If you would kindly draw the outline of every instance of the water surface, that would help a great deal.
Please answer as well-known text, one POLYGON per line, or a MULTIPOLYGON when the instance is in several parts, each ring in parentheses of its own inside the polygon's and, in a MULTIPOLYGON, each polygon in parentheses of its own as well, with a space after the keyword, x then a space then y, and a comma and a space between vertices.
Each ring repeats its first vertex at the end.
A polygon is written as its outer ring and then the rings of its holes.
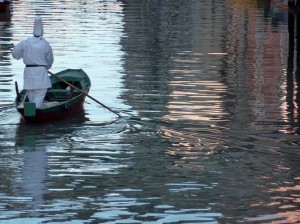
POLYGON ((219 223, 299 223, 299 141, 297 64, 290 61, 287 11, 284 5, 274 5, 267 1, 202 0, 184 1, 137 1, 133 0, 79 1, 19 1, 13 1, 10 15, 1 14, 0 57, 0 223, 219 223), (31 34, 34 16, 41 15, 44 22, 45 37, 54 49, 55 61, 51 71, 56 72, 68 68, 82 68, 90 77, 92 82, 91 95, 123 116, 119 118, 90 99, 86 100, 83 111, 63 121, 41 124, 24 123, 12 105, 15 97, 14 84, 16 80, 22 88, 23 63, 12 58, 11 50, 14 45, 31 34))

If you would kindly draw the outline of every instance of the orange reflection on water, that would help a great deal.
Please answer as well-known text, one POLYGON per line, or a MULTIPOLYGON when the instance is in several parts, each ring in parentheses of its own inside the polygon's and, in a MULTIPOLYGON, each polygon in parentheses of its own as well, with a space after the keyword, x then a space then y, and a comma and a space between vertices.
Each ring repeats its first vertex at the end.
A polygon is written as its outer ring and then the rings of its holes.
POLYGON ((252 7, 256 8, 257 6, 257 1, 251 0, 228 0, 228 2, 229 4, 241 7, 252 7))
POLYGON ((174 91, 169 94, 170 99, 167 108, 169 113, 163 117, 166 120, 179 120, 208 121, 217 119, 222 120, 222 118, 228 114, 224 110, 222 105, 223 99, 222 101, 223 94, 226 90, 226 88, 223 84, 213 80, 211 81, 198 81, 192 79, 197 79, 197 77, 191 78, 187 78, 183 71, 181 78, 185 80, 174 80, 169 84, 173 87, 174 91))
POLYGON ((299 191, 300 189, 300 185, 295 185, 297 186, 285 187, 281 187, 277 189, 273 189, 270 191, 276 192, 280 192, 295 191, 299 191))
POLYGON ((264 224, 276 224, 287 223, 291 224, 298 223, 300 222, 300 211, 292 211, 290 212, 284 212, 270 215, 266 215, 260 216, 257 218, 247 218, 246 221, 256 222, 257 220, 257 223, 262 223, 262 220, 264 224))

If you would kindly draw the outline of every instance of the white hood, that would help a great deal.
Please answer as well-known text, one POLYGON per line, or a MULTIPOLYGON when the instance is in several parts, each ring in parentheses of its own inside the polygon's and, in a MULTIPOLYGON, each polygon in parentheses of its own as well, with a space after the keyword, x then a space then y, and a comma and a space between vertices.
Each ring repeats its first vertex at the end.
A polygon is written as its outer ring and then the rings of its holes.
POLYGON ((34 24, 33 33, 33 35, 39 37, 39 36, 43 36, 43 27, 42 20, 40 16, 36 16, 34 24))

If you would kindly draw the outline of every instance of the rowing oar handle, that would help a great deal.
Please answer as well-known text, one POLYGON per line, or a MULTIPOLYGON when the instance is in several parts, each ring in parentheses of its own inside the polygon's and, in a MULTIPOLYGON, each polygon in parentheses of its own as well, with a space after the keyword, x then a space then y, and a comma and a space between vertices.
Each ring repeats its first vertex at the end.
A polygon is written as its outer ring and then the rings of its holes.
POLYGON ((110 111, 115 114, 119 117, 121 117, 121 115, 119 115, 119 114, 108 107, 91 96, 89 95, 84 91, 80 89, 72 84, 68 82, 56 75, 49 71, 48 71, 50 75, 51 75, 61 81, 68 85, 76 90, 77 90, 82 93, 86 96, 93 100, 110 111))
POLYGON ((17 82, 15 80, 15 88, 17 96, 17 102, 20 102, 21 100, 21 99, 19 91, 17 82))

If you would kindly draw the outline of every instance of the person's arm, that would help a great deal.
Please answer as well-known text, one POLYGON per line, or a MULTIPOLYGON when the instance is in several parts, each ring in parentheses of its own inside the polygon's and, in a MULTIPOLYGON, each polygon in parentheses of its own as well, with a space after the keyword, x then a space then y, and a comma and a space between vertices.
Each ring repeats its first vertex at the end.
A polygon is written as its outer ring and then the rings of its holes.
POLYGON ((48 49, 46 58, 47 60, 47 69, 49 70, 51 68, 54 61, 54 58, 52 49, 50 45, 48 45, 48 49))
POLYGON ((24 42, 22 41, 16 45, 13 49, 12 51, 12 55, 15 59, 20 60, 18 59, 22 58, 24 50, 23 46, 24 42))

